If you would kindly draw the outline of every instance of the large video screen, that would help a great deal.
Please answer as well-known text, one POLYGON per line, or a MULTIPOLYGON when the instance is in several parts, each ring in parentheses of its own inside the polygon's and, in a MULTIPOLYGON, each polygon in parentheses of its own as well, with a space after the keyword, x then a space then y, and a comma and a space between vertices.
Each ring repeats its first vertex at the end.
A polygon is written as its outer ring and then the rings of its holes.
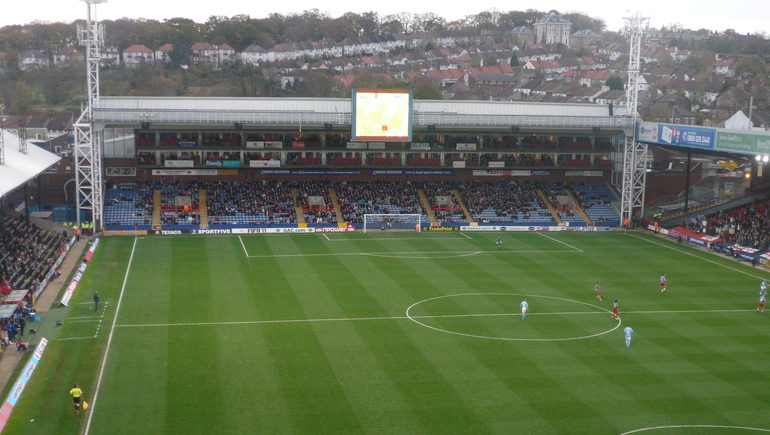
POLYGON ((352 96, 352 141, 412 141, 412 91, 407 89, 353 89, 352 96))

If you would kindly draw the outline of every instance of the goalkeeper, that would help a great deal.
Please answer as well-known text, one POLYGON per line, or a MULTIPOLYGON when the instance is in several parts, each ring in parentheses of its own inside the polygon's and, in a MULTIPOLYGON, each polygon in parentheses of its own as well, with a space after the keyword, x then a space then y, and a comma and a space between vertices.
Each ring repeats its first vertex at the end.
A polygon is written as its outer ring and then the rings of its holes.
POLYGON ((496 240, 497 249, 499 250, 501 249, 502 241, 501 236, 500 234, 496 240))

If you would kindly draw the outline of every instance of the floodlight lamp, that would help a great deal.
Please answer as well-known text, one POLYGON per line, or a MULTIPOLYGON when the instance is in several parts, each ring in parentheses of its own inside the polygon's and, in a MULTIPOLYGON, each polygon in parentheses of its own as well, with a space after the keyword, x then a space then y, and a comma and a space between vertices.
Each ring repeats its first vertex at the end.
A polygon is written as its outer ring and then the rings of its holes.
POLYGON ((761 161, 762 157, 761 155, 756 155, 755 158, 756 161, 761 161))
POLYGON ((770 156, 766 155, 764 156, 763 156, 762 160, 764 163, 768 163, 766 162, 770 161, 770 156))

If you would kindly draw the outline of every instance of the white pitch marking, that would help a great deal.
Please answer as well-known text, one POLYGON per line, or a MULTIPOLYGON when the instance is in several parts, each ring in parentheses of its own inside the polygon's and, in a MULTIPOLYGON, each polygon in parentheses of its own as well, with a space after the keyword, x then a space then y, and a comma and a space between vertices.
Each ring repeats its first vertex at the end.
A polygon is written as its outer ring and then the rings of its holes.
POLYGON ((324 232, 323 236, 328 240, 326 241, 331 241, 331 239, 329 239, 329 238, 324 232))
POLYGON ((641 432, 652 430, 662 429, 681 428, 714 428, 735 429, 751 431, 766 432, 770 432, 770 429, 766 429, 749 427, 732 426, 720 425, 665 425, 667 426, 648 427, 625 432, 619 435, 628 435, 641 432))
POLYGON ((59 338, 55 340, 57 341, 72 340, 89 339, 93 339, 97 337, 95 334, 94 336, 80 337, 63 338, 59 338))
POLYGON ((559 338, 518 338, 496 337, 468 334, 443 329, 424 324, 416 320, 415 317, 409 315, 409 311, 414 307, 422 303, 444 298, 459 296, 468 296, 491 295, 537 297, 552 299, 576 303, 596 308, 601 311, 596 312, 603 314, 611 313, 609 310, 589 303, 569 299, 550 296, 501 293, 465 293, 463 294, 453 294, 435 297, 416 302, 406 309, 406 315, 409 319, 421 326, 440 332, 467 337, 506 341, 524 341, 535 342, 558 341, 569 341, 597 337, 612 332, 621 326, 622 321, 620 317, 617 318, 617 325, 609 330, 595 334, 577 337, 559 338))
POLYGON ((460 232, 461 235, 470 240, 472 240, 472 238, 464 233, 462 232, 460 232))
POLYGON ((460 254, 456 254, 444 253, 447 255, 426 257, 422 256, 407 256, 399 255, 395 256, 384 253, 361 253, 361 255, 376 257, 385 258, 392 258, 415 259, 435 259, 458 258, 467 257, 479 254, 482 252, 480 251, 475 251, 475 252, 460 254))
POLYGON ((100 322, 103 320, 97 319, 93 319, 91 320, 81 320, 69 321, 66 323, 79 323, 96 322, 100 322))
POLYGON ((247 251, 243 241, 240 235, 239 234, 238 238, 242 246, 244 251, 247 258, 249 258, 249 255, 247 251))
MULTIPOLYGON (((289 254, 261 255, 249 256, 249 258, 281 258, 304 257, 344 256, 367 256, 389 254, 438 254, 442 252, 432 251, 401 251, 397 252, 367 253, 366 252, 346 253, 334 253, 312 254, 289 254)), ((463 251, 443 252, 444 254, 467 254, 474 255, 480 253, 512 254, 529 253, 578 253, 578 251, 543 251, 539 250, 525 251, 505 251, 489 250, 487 251, 463 251)), ((423 258, 428 259, 437 257, 412 257, 415 258, 423 258)))
POLYGON ((626 233, 630 236, 668 249, 670 249, 682 253, 722 267, 759 279, 765 279, 768 277, 763 277, 757 276, 752 274, 729 266, 691 253, 681 250, 650 240, 631 234, 626 233))
POLYGON ((418 240, 422 241, 435 240, 447 240, 462 241, 463 239, 456 237, 391 237, 379 237, 375 238, 340 238, 330 239, 330 241, 335 242, 344 242, 361 241, 365 242, 378 241, 403 240, 418 240))
POLYGON ((535 234, 537 234, 541 236, 562 244, 571 248, 577 251, 582 253, 584 251, 580 249, 566 243, 562 241, 558 240, 546 235, 539 232, 535 234))
MULTIPOLYGON (((512 313, 470 314, 450 314, 444 315, 406 316, 365 317, 353 318, 333 318, 299 319, 262 320, 248 321, 210 322, 195 322, 175 323, 153 324, 120 324, 114 326, 120 328, 162 327, 185 326, 210 326, 276 324, 303 323, 332 322, 360 321, 379 320, 396 320, 419 319, 476 317, 487 317, 521 315, 517 312, 512 313)), ((736 312, 748 312, 756 310, 694 310, 688 311, 626 311, 621 314, 652 314, 701 312, 705 313, 736 312)), ((603 311, 579 312, 557 312, 527 313, 528 316, 537 315, 572 315, 597 314, 606 315, 611 311, 602 309, 603 311)), ((501 293, 494 294, 507 295, 501 293)), ((568 300, 572 302, 580 302, 574 301, 568 300)))
POLYGON ((137 242, 137 239, 135 238, 125 276, 113 321, 102 361, 91 406, 91 410, 89 413, 86 427, 84 433, 88 435, 93 415, 93 411, 97 402, 98 396, 110 349, 111 344, 121 305, 130 271, 137 242))

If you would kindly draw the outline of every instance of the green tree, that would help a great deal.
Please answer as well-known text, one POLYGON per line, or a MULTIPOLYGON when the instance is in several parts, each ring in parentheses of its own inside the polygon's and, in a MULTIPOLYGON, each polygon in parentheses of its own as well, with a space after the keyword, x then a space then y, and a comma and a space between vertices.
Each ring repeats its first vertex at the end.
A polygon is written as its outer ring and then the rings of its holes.
POLYGON ((624 85, 622 80, 620 76, 616 76, 609 78, 606 82, 606 83, 610 90, 622 90, 624 89, 624 85))
POLYGON ((509 64, 511 67, 518 67, 519 65, 519 61, 518 56, 516 51, 513 51, 510 59, 509 64))
POLYGON ((171 66, 177 70, 182 65, 188 65, 190 62, 190 56, 192 53, 192 48, 193 42, 189 33, 178 32, 174 37, 172 44, 172 50, 169 55, 171 60, 171 66))
POLYGON ((44 72, 43 90, 43 94, 47 103, 51 105, 60 105, 69 103, 72 89, 67 81, 68 77, 64 69, 56 68, 44 72))
POLYGON ((444 98, 443 94, 440 89, 438 85, 432 82, 428 81, 419 81, 415 86, 413 92, 413 98, 420 100, 443 100, 444 98))
POLYGON ((746 56, 741 59, 736 71, 736 73, 749 79, 760 78, 767 77, 766 63, 763 59, 757 56, 746 56))

